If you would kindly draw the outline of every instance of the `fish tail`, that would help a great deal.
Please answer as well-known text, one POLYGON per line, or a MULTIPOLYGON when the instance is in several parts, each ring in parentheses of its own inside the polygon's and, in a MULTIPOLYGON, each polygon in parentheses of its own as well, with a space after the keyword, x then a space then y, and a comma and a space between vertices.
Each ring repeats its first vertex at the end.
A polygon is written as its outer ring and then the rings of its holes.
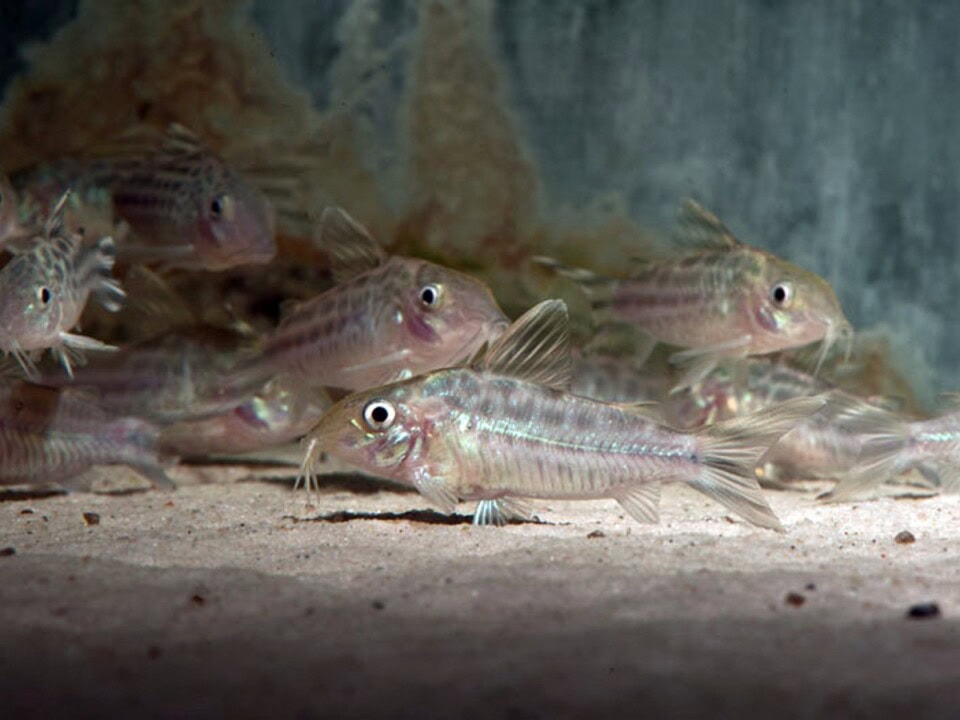
POLYGON ((698 432, 698 453, 701 470, 698 476, 688 482, 694 488, 723 505, 752 524, 780 531, 783 527, 764 497, 755 472, 757 461, 778 438, 795 427, 798 422, 818 411, 824 406, 825 400, 819 396, 793 399, 764 409, 746 417, 738 418, 708 426, 698 432))
POLYGON ((868 489, 879 486, 894 476, 904 471, 916 461, 911 446, 911 424, 895 414, 877 409, 876 416, 870 427, 864 429, 862 433, 865 439, 857 462, 851 470, 842 477, 836 487, 830 492, 822 496, 823 499, 834 502, 850 501, 862 495, 868 489))
POLYGON ((116 245, 112 237, 106 236, 101 238, 93 245, 84 249, 78 263, 78 269, 81 287, 88 287, 102 305, 108 310, 114 312, 120 309, 127 295, 116 279, 111 275, 116 259, 116 245))
POLYGON ((557 260, 546 256, 535 256, 531 261, 555 274, 573 281, 580 287, 590 303, 593 319, 598 324, 608 323, 612 318, 612 311, 613 297, 618 281, 616 279, 597 274, 589 270, 574 267, 564 264, 557 260))

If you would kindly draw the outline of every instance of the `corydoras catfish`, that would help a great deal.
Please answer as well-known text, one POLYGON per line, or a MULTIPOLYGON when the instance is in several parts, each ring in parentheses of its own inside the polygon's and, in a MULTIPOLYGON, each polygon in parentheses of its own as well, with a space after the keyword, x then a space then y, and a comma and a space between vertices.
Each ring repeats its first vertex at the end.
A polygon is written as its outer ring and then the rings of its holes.
POLYGON ((328 411, 311 433, 303 471, 310 485, 313 459, 321 450, 368 472, 408 484, 445 512, 451 511, 458 500, 479 500, 474 524, 496 523, 528 513, 523 501, 530 498, 614 498, 635 520, 657 521, 662 482, 685 482, 755 525, 780 530, 781 525, 764 498, 754 474, 754 463, 773 441, 823 404, 820 398, 801 398, 750 416, 687 433, 670 428, 651 418, 645 408, 595 401, 568 393, 571 371, 566 304, 559 300, 542 302, 516 321, 498 341, 469 365, 436 371, 413 379, 348 396, 328 411))
POLYGON ((857 464, 864 442, 894 417, 888 409, 838 389, 826 381, 780 361, 772 362, 763 358, 745 360, 745 366, 734 369, 718 367, 700 383, 667 399, 667 415, 682 427, 693 428, 709 423, 748 415, 792 398, 819 395, 829 398, 823 410, 800 421, 795 428, 784 435, 762 456, 759 463, 767 480, 827 477, 840 480, 857 464))
POLYGON ((837 486, 829 495, 829 499, 838 501, 856 499, 867 490, 878 486, 897 475, 916 469, 946 493, 960 493, 960 400, 953 395, 953 407, 932 419, 912 420, 890 413, 882 424, 865 440, 857 465, 837 486))
POLYGON ((272 209, 256 188, 186 128, 173 123, 162 135, 148 128, 126 135, 107 147, 94 148, 84 155, 54 161, 15 173, 10 178, 15 197, 19 232, 27 231, 65 189, 73 189, 67 224, 114 234, 120 246, 121 257, 162 262, 165 267, 220 270, 246 264, 261 264, 270 261, 276 253, 272 209))
POLYGON ((76 359, 82 357, 82 350, 110 350, 114 348, 97 340, 70 332, 78 323, 89 296, 92 292, 108 310, 118 310, 125 294, 110 274, 114 264, 115 249, 111 237, 104 237, 92 245, 85 244, 81 236, 68 230, 63 223, 63 212, 69 193, 65 193, 46 222, 42 237, 33 238, 31 250, 15 256, 0 272, 0 350, 15 357, 26 373, 32 377, 37 376, 33 358, 37 351, 50 349, 58 356, 68 375, 72 375, 71 354, 76 359))
POLYGON ((208 418, 177 423, 163 429, 160 439, 160 447, 165 455, 185 457, 198 457, 214 455, 239 455, 256 452, 296 440, 308 432, 332 403, 323 391, 294 385, 288 378, 277 378, 269 382, 257 393, 230 410, 208 418))
POLYGON ((72 389, 54 389, 37 386, 21 381, 0 381, 0 484, 43 484, 66 481, 94 465, 121 464, 131 466, 150 480, 154 486, 163 489, 173 489, 173 484, 164 472, 158 460, 157 451, 158 429, 140 418, 113 416, 105 413, 91 396, 72 389))
POLYGON ((74 371, 72 380, 52 371, 43 373, 35 380, 40 384, 51 386, 71 385, 92 392, 106 411, 122 415, 134 415, 162 424, 204 418, 225 412, 244 402, 261 388, 259 381, 233 372, 244 355, 250 342, 245 335, 226 329, 198 324, 193 326, 174 328, 159 335, 123 347, 112 353, 99 354, 74 371))
POLYGON ((824 340, 822 355, 840 337, 852 338, 852 330, 832 287, 823 278, 771 254, 740 242, 716 217, 689 199, 682 206, 675 240, 682 251, 667 260, 639 261, 631 276, 621 279, 606 278, 585 270, 568 267, 546 257, 535 261, 577 281, 589 296, 597 323, 627 323, 649 335, 648 353, 656 341, 689 349, 675 354, 671 360, 691 366, 677 388, 687 387, 705 376, 721 358, 766 354, 824 340))
POLYGON ((330 253, 335 286, 316 297, 295 306, 275 331, 265 339, 260 367, 268 377, 283 372, 317 386, 356 389, 367 388, 455 363, 472 355, 477 349, 502 333, 509 323, 485 284, 465 274, 419 259, 387 255, 369 233, 340 208, 327 208, 321 217, 319 243, 330 253))

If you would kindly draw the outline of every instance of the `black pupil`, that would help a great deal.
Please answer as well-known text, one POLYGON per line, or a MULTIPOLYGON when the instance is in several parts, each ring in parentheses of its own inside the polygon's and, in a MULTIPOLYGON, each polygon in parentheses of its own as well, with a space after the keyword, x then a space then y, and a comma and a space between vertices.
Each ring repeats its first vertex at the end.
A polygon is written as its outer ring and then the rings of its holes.
POLYGON ((215 198, 211 204, 211 210, 213 214, 219 216, 222 212, 222 206, 221 202, 219 198, 215 198))
POLYGON ((45 287, 41 289, 40 297, 43 304, 47 304, 50 299, 50 291, 45 287))
POLYGON ((786 300, 787 294, 786 289, 782 286, 776 286, 774 290, 774 300, 778 303, 782 303, 786 300))
POLYGON ((424 303, 431 305, 435 303, 436 297, 435 291, 431 287, 427 287, 422 290, 421 297, 424 303))
POLYGON ((386 407, 381 405, 378 405, 371 409, 371 419, 376 423, 385 423, 389 416, 389 413, 386 407))

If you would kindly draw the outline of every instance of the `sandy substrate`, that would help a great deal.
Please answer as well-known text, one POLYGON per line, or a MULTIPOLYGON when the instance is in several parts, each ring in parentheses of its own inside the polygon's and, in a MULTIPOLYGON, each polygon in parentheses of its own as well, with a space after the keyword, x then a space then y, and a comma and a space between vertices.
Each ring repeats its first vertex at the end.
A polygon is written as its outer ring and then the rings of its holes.
POLYGON ((685 488, 666 489, 660 526, 637 525, 612 502, 540 503, 537 524, 472 529, 465 514, 452 520, 427 509, 420 497, 344 476, 328 479, 313 508, 285 482, 245 479, 247 470, 214 468, 181 476, 190 482, 172 494, 32 496, 8 492, 0 503, 0 549, 0 585, 0 695, 4 717, 265 717, 439 716, 520 718, 703 713, 713 716, 840 717, 955 717, 960 709, 960 580, 960 497, 886 500, 822 507, 809 492, 770 493, 771 502, 789 530, 785 535, 750 528, 685 488), (929 600, 940 604, 941 618, 907 619, 908 607, 929 600), (904 529, 916 536, 913 544, 894 541, 904 529), (370 519, 376 513, 394 513, 393 519, 370 519))

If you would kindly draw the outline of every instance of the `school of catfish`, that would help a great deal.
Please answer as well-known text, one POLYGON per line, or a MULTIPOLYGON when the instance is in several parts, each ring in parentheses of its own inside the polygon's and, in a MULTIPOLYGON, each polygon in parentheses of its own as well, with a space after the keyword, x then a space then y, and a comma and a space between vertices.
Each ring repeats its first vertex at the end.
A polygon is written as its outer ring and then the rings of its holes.
POLYGON ((188 129, 174 124, 165 130, 137 131, 80 155, 12 171, 0 181, 0 349, 6 358, 0 386, 0 485, 53 485, 82 490, 91 466, 129 465, 160 490, 176 487, 167 471, 178 462, 258 452, 302 442, 299 484, 316 485, 315 464, 321 454, 417 490, 430 505, 449 513, 462 501, 475 501, 474 524, 498 524, 531 517, 538 500, 609 498, 642 523, 658 520, 662 483, 683 482, 754 526, 783 530, 764 493, 810 477, 836 481, 827 500, 861 499, 913 469, 910 480, 935 493, 960 490, 960 410, 917 418, 893 397, 861 393, 832 370, 857 366, 856 338, 832 287, 821 277, 739 239, 711 213, 690 200, 682 202, 669 252, 638 259, 618 278, 542 256, 528 257, 524 273, 583 294, 591 310, 588 338, 573 334, 566 302, 546 297, 511 322, 487 286, 464 272, 418 258, 393 255, 343 208, 327 207, 312 220, 311 244, 326 258, 311 297, 286 298, 281 282, 271 288, 269 302, 282 307, 268 327, 256 326, 226 297, 214 311, 175 288, 177 277, 221 277, 245 268, 261 268, 261 284, 283 276, 274 209, 255 181, 222 159, 188 129))

